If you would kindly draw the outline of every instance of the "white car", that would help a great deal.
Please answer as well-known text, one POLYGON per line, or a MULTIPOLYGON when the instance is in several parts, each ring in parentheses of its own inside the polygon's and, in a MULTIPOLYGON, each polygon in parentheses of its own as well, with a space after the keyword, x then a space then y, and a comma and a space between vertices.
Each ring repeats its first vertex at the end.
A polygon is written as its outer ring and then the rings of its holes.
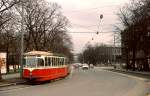
POLYGON ((87 64, 83 64, 82 67, 82 69, 89 69, 89 65, 87 64))
POLYGON ((92 64, 89 65, 90 68, 94 68, 94 65, 92 64))

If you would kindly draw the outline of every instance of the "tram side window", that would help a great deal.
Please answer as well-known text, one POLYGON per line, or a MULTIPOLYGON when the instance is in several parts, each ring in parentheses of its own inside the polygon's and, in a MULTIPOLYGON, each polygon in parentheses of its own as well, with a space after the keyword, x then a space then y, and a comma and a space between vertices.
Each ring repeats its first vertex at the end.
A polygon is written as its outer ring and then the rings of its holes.
POLYGON ((63 59, 62 57, 60 63, 61 61, 61 65, 63 65, 63 59))
POLYGON ((58 58, 55 58, 55 66, 58 66, 58 58))
POLYGON ((58 63, 60 67, 61 65, 61 58, 58 58, 58 63))
POLYGON ((45 57, 45 66, 49 66, 48 61, 48 57, 45 57))
POLYGON ((64 58, 62 58, 62 64, 65 65, 64 62, 64 58))
POLYGON ((57 61, 56 63, 57 59, 55 57, 54 60, 54 66, 57 66, 57 61))
POLYGON ((42 58, 38 58, 38 66, 44 66, 44 60, 42 58))
POLYGON ((55 58, 53 58, 53 66, 56 66, 55 62, 55 58))
POLYGON ((55 58, 55 66, 57 66, 57 58, 55 58))
POLYGON ((58 57, 57 60, 57 66, 60 66, 59 59, 58 57))
POLYGON ((58 66, 57 60, 58 61, 56 57, 55 60, 55 66, 58 66))
POLYGON ((54 66, 54 58, 52 56, 52 66, 54 66))
POLYGON ((61 58, 59 58, 59 65, 61 66, 62 65, 61 60, 61 58))
POLYGON ((48 66, 51 66, 51 62, 52 62, 50 57, 48 57, 48 66))
POLYGON ((57 66, 60 66, 59 59, 58 57, 57 60, 57 66))
POLYGON ((53 58, 53 61, 55 67, 56 65, 56 58, 53 58))

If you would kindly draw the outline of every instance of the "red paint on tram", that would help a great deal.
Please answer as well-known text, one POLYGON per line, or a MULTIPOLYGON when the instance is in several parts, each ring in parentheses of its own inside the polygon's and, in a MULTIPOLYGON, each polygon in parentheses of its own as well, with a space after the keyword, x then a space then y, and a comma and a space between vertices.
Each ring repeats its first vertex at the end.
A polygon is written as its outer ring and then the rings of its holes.
POLYGON ((39 69, 33 69, 30 73, 30 70, 28 69, 24 69, 23 74, 24 78, 26 78, 30 80, 38 81, 42 81, 51 80, 64 77, 68 75, 69 73, 69 68, 68 67, 65 67, 61 68, 47 68, 43 69, 45 68, 39 69))
POLYGON ((66 61, 67 61, 66 57, 63 57, 55 55, 52 53, 40 51, 30 51, 32 52, 25 53, 25 67, 23 69, 23 77, 29 80, 34 81, 38 81, 36 82, 43 81, 51 80, 64 77, 68 75, 70 71, 69 68, 69 66, 66 61))

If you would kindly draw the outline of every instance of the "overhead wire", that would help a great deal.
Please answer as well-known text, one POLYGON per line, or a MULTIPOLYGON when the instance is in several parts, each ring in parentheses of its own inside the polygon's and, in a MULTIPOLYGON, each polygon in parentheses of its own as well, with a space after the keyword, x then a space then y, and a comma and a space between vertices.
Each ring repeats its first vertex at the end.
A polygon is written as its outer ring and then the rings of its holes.
POLYGON ((67 12, 73 13, 71 12, 75 13, 73 12, 78 12, 88 10, 86 11, 93 10, 94 10, 107 7, 118 6, 117 4, 115 5, 108 5, 99 7, 91 8, 80 9, 76 10, 66 11, 67 12))
MULTIPOLYGON (((87 27, 85 28, 92 31, 92 30, 88 28, 90 27, 96 27, 97 26, 97 29, 98 31, 94 30, 94 32, 86 32, 88 31, 82 32, 74 32, 76 31, 72 32, 71 31, 67 33, 82 33, 86 34, 84 33, 89 34, 95 34, 95 36, 93 36, 91 40, 94 40, 94 37, 98 35, 100 34, 98 33, 113 33, 111 32, 99 32, 100 25, 101 21, 100 19, 100 23, 99 21, 98 26, 97 25, 83 26, 85 25, 75 24, 73 25, 77 25, 79 27, 83 27, 81 28, 85 27, 83 28, 87 27)), ((77 10, 69 11, 71 14, 71 12, 75 13, 77 12, 81 12, 84 13, 81 11, 89 10, 87 11, 91 10, 100 9, 101 8, 108 7, 117 6, 115 5, 108 5, 110 6, 105 6, 92 8, 84 9, 77 10)), ((87 42, 90 43, 90 41, 87 42)))
POLYGON ((80 31, 70 31, 66 33, 80 33, 91 34, 95 34, 96 33, 97 35, 97 32, 100 33, 113 33, 113 31, 107 31, 103 32, 96 31, 90 32, 84 31, 80 32, 82 31, 78 32, 80 31))

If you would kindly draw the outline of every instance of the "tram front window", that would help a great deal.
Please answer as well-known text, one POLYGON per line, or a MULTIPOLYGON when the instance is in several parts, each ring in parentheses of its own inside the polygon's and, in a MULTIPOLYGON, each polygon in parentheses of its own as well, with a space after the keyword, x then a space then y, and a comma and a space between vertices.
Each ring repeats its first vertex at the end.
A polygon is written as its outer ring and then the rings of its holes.
POLYGON ((28 67, 36 67, 37 63, 37 58, 33 57, 27 57, 26 59, 25 66, 28 67))

